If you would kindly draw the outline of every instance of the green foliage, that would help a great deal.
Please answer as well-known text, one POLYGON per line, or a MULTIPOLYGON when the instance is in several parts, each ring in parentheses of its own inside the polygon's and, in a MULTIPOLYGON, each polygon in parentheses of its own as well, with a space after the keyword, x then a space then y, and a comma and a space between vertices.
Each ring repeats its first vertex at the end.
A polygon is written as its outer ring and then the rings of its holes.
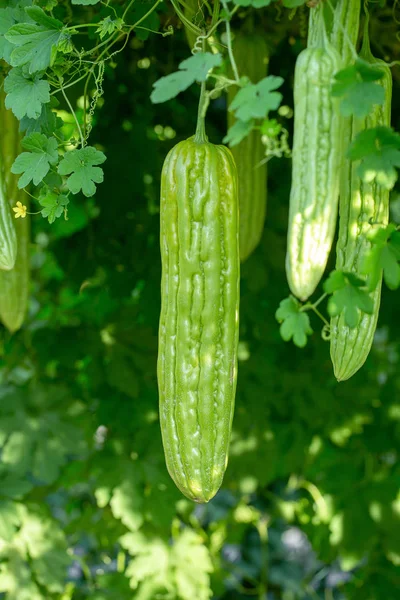
POLYGON ((282 97, 281 93, 274 91, 282 85, 284 80, 280 77, 270 75, 255 84, 248 83, 239 90, 229 108, 240 121, 248 121, 253 118, 263 119, 267 116, 269 111, 277 109, 281 103, 282 97))
POLYGON ((255 124, 254 120, 244 121, 237 120, 229 129, 227 135, 223 138, 223 142, 227 144, 231 147, 238 145, 253 129, 255 124))
POLYGON ((365 289, 366 282, 352 273, 335 270, 329 276, 324 285, 325 292, 331 295, 328 302, 328 311, 331 317, 339 316, 343 311, 345 324, 352 329, 357 326, 362 312, 371 314, 374 308, 372 299, 365 289))
POLYGON ((383 71, 372 66, 358 58, 355 64, 340 71, 335 76, 335 82, 332 87, 332 96, 343 98, 340 105, 343 116, 353 116, 363 119, 373 110, 373 105, 382 105, 384 101, 384 88, 375 82, 383 78, 383 71))
POLYGON ((198 52, 197 54, 183 61, 179 64, 179 71, 163 77, 154 83, 154 89, 150 97, 153 103, 162 103, 175 97, 181 92, 185 90, 189 87, 196 81, 201 82, 206 80, 209 70, 221 64, 223 57, 219 54, 213 54, 206 52, 198 52))
POLYGON ((275 314, 277 321, 281 323, 280 332, 283 340, 288 341, 293 338, 293 341, 295 345, 301 348, 307 344, 307 335, 311 335, 313 332, 310 325, 309 316, 303 311, 300 303, 292 296, 289 297, 281 301, 280 305, 275 314))
POLYGON ((361 161, 357 169, 357 171, 362 180, 369 182, 376 181, 377 184, 387 189, 392 189, 397 181, 398 175, 395 167, 400 167, 400 135, 391 128, 381 126, 365 130, 359 133, 350 146, 348 153, 348 157, 353 161, 361 161))
POLYGON ((363 267, 363 271, 367 277, 368 287, 370 290, 374 290, 381 276, 382 270, 385 283, 392 290, 397 289, 400 285, 400 234, 395 225, 391 224, 386 227, 377 227, 372 230, 368 237, 372 245, 371 249, 365 260, 363 267))
POLYGON ((4 88, 7 93, 6 103, 6 107, 12 110, 16 117, 20 119, 27 117, 31 119, 36 119, 42 114, 42 107, 50 101, 50 86, 48 82, 43 80, 37 75, 33 77, 26 77, 21 68, 15 68, 10 70, 4 84, 4 88))
POLYGON ((49 16, 41 9, 35 6, 26 7, 26 15, 36 23, 24 23, 12 25, 5 35, 5 39, 17 48, 11 51, 10 62, 13 67, 22 67, 27 65, 27 69, 30 74, 46 70, 52 63, 55 59, 57 46, 62 38, 62 30, 63 24, 59 21, 49 16))
POLYGON ((56 193, 52 192, 45 188, 42 189, 43 193, 39 196, 38 200, 40 205, 44 207, 41 211, 42 216, 46 218, 47 217, 50 224, 54 222, 58 218, 65 214, 69 201, 67 197, 63 195, 57 195, 56 193))
POLYGON ((35 186, 43 180, 50 170, 51 165, 56 164, 58 160, 57 141, 55 138, 47 138, 44 134, 36 133, 32 133, 23 140, 22 145, 29 152, 24 152, 17 157, 12 167, 12 172, 16 174, 22 174, 18 182, 19 189, 26 187, 32 180, 35 186))
POLYGON ((58 167, 58 173, 61 175, 69 175, 66 184, 69 189, 74 195, 81 191, 87 197, 93 196, 96 191, 95 183, 101 183, 103 180, 103 170, 97 166, 103 163, 106 159, 105 155, 101 152, 91 147, 79 149, 67 153, 61 161, 58 167))

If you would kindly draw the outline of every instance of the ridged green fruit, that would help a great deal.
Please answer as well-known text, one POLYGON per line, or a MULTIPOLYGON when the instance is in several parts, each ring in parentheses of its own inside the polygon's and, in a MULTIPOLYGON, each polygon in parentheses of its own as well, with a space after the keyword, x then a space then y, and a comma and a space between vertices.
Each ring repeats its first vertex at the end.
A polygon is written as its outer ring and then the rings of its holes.
MULTIPOLYGON (((24 320, 28 304, 29 290, 29 247, 30 239, 29 217, 14 219, 14 225, 16 233, 17 249, 15 264, 13 269, 8 271, 0 271, 0 319, 9 331, 13 333, 21 327, 24 320)), ((11 208, 19 201, 27 206, 27 195, 23 190, 19 190, 17 186, 17 177, 11 173, 11 167, 20 150, 20 144, 19 123, 10 110, 4 110, 4 97, 0 107, 0 129, 2 133, 0 141, 0 153, 3 171, 3 176, 6 194, 11 208)))
POLYGON ((339 174, 342 158, 342 121, 339 114, 338 101, 331 96, 331 84, 335 73, 339 70, 341 65, 339 55, 330 44, 326 43, 323 47, 314 47, 303 50, 298 57, 295 68, 294 95, 294 136, 292 158, 292 181, 290 197, 288 235, 286 262, 286 273, 291 292, 304 302, 315 290, 324 272, 333 241, 337 218, 339 187, 339 174))
MULTIPOLYGON (((261 140, 261 135, 259 131, 254 130, 243 140, 231 149, 237 167, 239 187, 239 212, 240 216, 239 235, 240 261, 245 261, 259 244, 263 233, 266 212, 267 194, 267 169, 266 164, 260 164, 265 157, 265 149, 261 140)), ((235 34, 233 45, 235 61, 240 74, 246 74, 254 84, 267 76, 268 50, 264 37, 255 33, 245 33, 239 32, 235 34)), ((228 90, 228 108, 236 95, 238 88, 231 86, 228 90)), ((228 127, 232 126, 236 120, 232 112, 228 112, 228 127)))
MULTIPOLYGON (((10 204, 9 191, 5 179, 7 175, 8 164, 5 164, 4 156, 0 156, 0 270, 9 270, 13 268, 15 263, 17 251, 17 240, 13 215, 10 204)), ((4 118, 3 114, 6 110, 4 103, 4 90, 0 91, 0 137, 7 135, 3 126, 4 118)))
MULTIPOLYGON (((346 168, 343 172, 340 196, 340 218, 336 268, 359 275, 366 255, 371 247, 367 237, 373 223, 387 225, 389 216, 389 191, 376 184, 363 182, 357 174, 357 165, 346 160, 346 168)), ((347 380, 362 367, 371 349, 378 319, 380 303, 382 278, 371 295, 374 305, 373 314, 362 313, 358 327, 350 328, 345 324, 343 315, 331 319, 331 358, 336 378, 340 381, 347 380)), ((352 118, 348 133, 348 143, 363 130, 379 126, 390 126, 391 118, 392 79, 390 70, 383 61, 376 59, 371 53, 367 37, 359 57, 373 65, 381 64, 384 77, 378 83, 382 84, 385 91, 385 103, 381 106, 375 106, 374 111, 365 119, 352 118)))
POLYGON ((191 138, 177 144, 169 153, 163 166, 161 182, 160 233, 162 268, 161 297, 162 302, 159 331, 158 376, 160 406, 160 421, 167 467, 178 488, 189 498, 198 502, 207 502, 216 494, 222 482, 228 459, 228 450, 236 389, 239 306, 239 268, 237 176, 234 160, 228 148, 207 143, 199 143, 191 138))

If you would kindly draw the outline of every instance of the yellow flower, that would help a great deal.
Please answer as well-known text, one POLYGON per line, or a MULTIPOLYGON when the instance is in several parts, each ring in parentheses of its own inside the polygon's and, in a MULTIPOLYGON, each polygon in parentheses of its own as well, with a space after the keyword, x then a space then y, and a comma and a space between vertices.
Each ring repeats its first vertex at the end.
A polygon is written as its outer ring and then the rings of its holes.
POLYGON ((16 205, 16 207, 13 207, 13 211, 17 214, 15 214, 15 218, 20 218, 18 217, 24 218, 26 217, 27 211, 27 207, 24 205, 19 201, 18 201, 16 205))

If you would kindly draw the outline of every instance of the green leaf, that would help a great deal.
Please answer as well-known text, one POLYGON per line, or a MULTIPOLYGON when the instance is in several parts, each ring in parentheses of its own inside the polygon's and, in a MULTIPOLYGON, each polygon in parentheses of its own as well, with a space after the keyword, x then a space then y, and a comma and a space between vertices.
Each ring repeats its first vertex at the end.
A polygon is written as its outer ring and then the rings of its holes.
POLYGON ((60 40, 63 24, 59 21, 47 15, 39 6, 26 8, 27 13, 36 23, 20 23, 11 27, 5 35, 6 40, 18 47, 11 52, 11 65, 15 67, 29 65, 29 74, 46 70, 52 63, 55 57, 55 51, 60 40))
POLYGON ((362 289, 366 282, 351 273, 336 270, 331 273, 325 282, 324 287, 325 292, 333 295, 329 298, 328 305, 328 311, 331 317, 339 316, 343 312, 345 324, 352 329, 357 326, 362 312, 372 314, 374 307, 373 301, 368 292, 362 289))
POLYGON ((153 540, 149 539, 141 532, 126 534, 119 539, 120 543, 133 557, 126 571, 126 575, 130 578, 130 583, 132 588, 136 590, 141 582, 153 579, 162 580, 168 578, 168 569, 169 549, 163 540, 157 538, 153 540))
POLYGON ((4 59, 6 62, 10 63, 11 57, 11 53, 14 47, 5 37, 5 35, 15 22, 14 16, 14 12, 12 8, 9 7, 4 9, 0 9, 0 58, 4 59))
POLYGON ((200 82, 205 81, 210 70, 222 64, 222 58, 221 54, 213 54, 206 52, 200 52, 180 63, 179 68, 180 70, 160 79, 153 84, 154 88, 150 96, 152 103, 162 103, 175 97, 181 92, 185 90, 196 81, 200 82))
POLYGON ((134 477, 126 480, 114 489, 110 504, 111 509, 115 518, 120 519, 125 526, 132 531, 137 531, 142 525, 144 520, 142 507, 143 501, 143 494, 134 479, 134 477))
POLYGON ((58 144, 55 138, 47 138, 44 134, 33 133, 23 140, 22 146, 30 152, 24 152, 17 157, 12 166, 11 171, 15 174, 24 174, 19 178, 18 185, 20 189, 26 187, 32 180, 34 185, 38 185, 48 173, 51 165, 55 165, 58 161, 58 144))
POLYGON ((361 160, 360 164, 357 168, 357 172, 362 180, 367 182, 371 182, 375 180, 377 184, 389 190, 393 188, 397 180, 398 176, 395 167, 400 167, 400 135, 391 128, 382 126, 369 129, 360 132, 353 141, 348 151, 348 157, 353 161, 361 160))
POLYGON ((368 289, 371 291, 375 289, 380 280, 382 273, 386 284, 392 290, 397 289, 400 285, 400 267, 399 263, 400 257, 400 232, 396 230, 396 226, 392 224, 385 227, 374 228, 368 236, 368 238, 371 243, 371 248, 366 256, 362 267, 362 271, 367 277, 368 289))
POLYGON ((332 87, 332 96, 342 98, 340 106, 341 111, 344 116, 349 116, 353 115, 361 119, 366 117, 373 109, 374 105, 380 105, 384 104, 385 94, 383 87, 375 82, 383 77, 382 70, 371 66, 359 58, 355 64, 342 70, 335 74, 335 82, 332 87))
POLYGON ((105 155, 90 145, 82 149, 73 150, 65 154, 58 167, 58 173, 61 175, 70 175, 67 181, 68 188, 74 195, 81 191, 86 197, 90 197, 94 195, 96 191, 95 183, 99 183, 103 182, 104 177, 102 169, 94 165, 101 165, 106 159, 105 155))
POLYGON ((34 22, 48 29, 60 30, 63 28, 63 23, 45 13, 40 7, 36 6, 25 7, 25 12, 34 22))
POLYGON ((0 8, 0 58, 3 58, 6 62, 10 64, 11 58, 11 53, 15 46, 5 38, 5 35, 15 23, 32 22, 29 16, 25 12, 23 8, 25 3, 21 3, 16 6, 7 6, 7 8, 0 8))
POLYGON ((101 21, 100 21, 97 30, 96 28, 96 33, 99 33, 101 39, 112 34, 113 33, 122 29, 124 22, 121 18, 114 19, 110 16, 108 16, 101 21))
POLYGON ((233 112, 237 118, 245 122, 253 118, 266 118, 269 111, 277 109, 281 103, 282 97, 281 93, 273 91, 281 86, 283 82, 283 78, 270 75, 256 84, 249 83, 238 92, 228 109, 233 112))
POLYGON ((65 212, 66 208, 69 203, 69 199, 64 195, 59 195, 47 189, 44 193, 39 196, 39 201, 40 205, 44 207, 41 211, 42 216, 45 218, 47 217, 50 224, 54 222, 58 218, 62 216, 65 212))
POLYGON ((238 120, 229 128, 226 136, 223 139, 223 143, 229 144, 230 148, 240 143, 243 139, 247 137, 249 133, 253 130, 254 125, 254 121, 252 120, 246 122, 238 120))
POLYGON ((207 547, 203 544, 201 537, 194 532, 186 529, 181 534, 175 542, 172 548, 171 562, 175 569, 175 579, 177 592, 177 596, 185 600, 191 600, 195 598, 199 600, 208 600, 210 583, 209 579, 209 575, 214 570, 209 551, 207 547))
POLYGON ((5 102, 6 108, 11 109, 15 116, 19 119, 26 117, 33 119, 38 119, 42 113, 43 105, 47 104, 50 100, 50 86, 48 82, 41 79, 38 75, 28 78, 23 75, 21 68, 12 68, 4 82, 4 89, 7 94, 5 102))
POLYGON ((71 0, 72 5, 82 5, 86 6, 98 4, 101 0, 71 0))
POLYGON ((301 304, 292 296, 289 297, 281 301, 275 316, 278 322, 281 323, 280 332, 281 336, 284 341, 288 341, 293 338, 293 343, 300 348, 303 348, 307 343, 307 335, 311 335, 313 331, 311 328, 308 314, 301 310, 301 304))
POLYGON ((20 120, 20 131, 25 132, 27 136, 35 132, 42 133, 48 137, 50 137, 63 126, 63 122, 52 109, 50 103, 42 105, 42 110, 38 118, 34 119, 26 116, 20 120))

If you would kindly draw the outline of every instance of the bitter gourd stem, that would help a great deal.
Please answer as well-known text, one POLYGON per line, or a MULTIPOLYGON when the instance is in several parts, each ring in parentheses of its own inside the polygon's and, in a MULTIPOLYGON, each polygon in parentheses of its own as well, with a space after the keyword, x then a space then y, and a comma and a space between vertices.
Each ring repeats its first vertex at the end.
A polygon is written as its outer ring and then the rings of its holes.
MULTIPOLYGON (((203 81, 201 85, 201 89, 199 102, 197 122, 196 130, 194 138, 195 143, 202 144, 208 142, 208 138, 205 131, 205 114, 206 90, 206 81, 203 81)), ((203 40, 203 53, 205 50, 205 40, 203 40)))

